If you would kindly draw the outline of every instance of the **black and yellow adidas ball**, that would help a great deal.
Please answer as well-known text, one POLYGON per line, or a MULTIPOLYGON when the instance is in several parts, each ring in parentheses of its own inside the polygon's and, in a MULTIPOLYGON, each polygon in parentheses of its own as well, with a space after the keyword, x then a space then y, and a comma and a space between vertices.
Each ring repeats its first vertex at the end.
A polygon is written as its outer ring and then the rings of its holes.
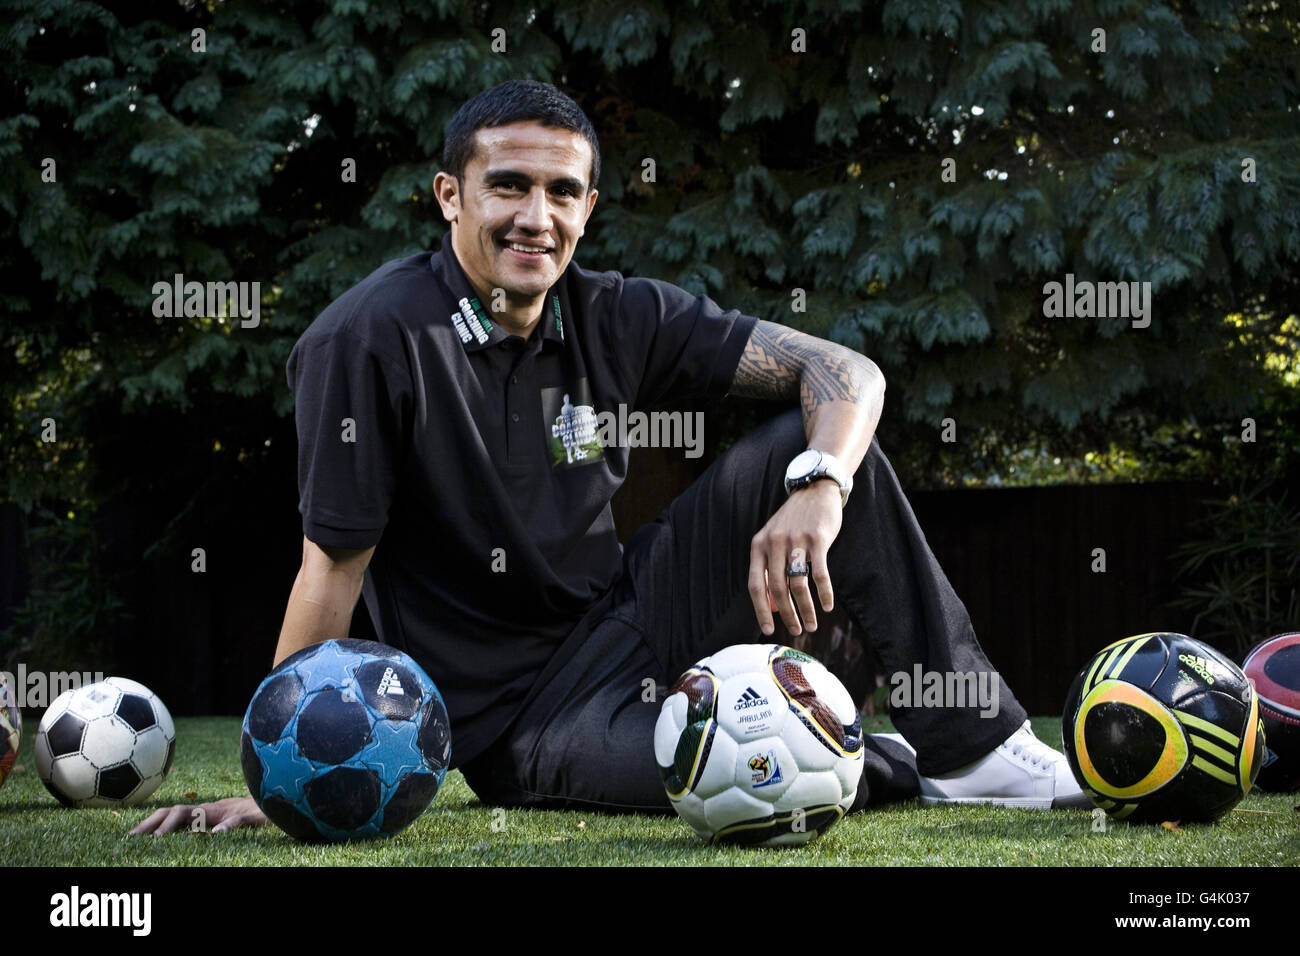
POLYGON ((1150 823, 1212 821, 1231 810, 1252 788, 1264 757, 1264 733, 1255 690, 1237 665, 1212 647, 1177 633, 1150 633, 1130 637, 1103 648, 1081 670, 1068 692, 1062 723, 1063 746, 1072 771, 1084 792, 1113 819, 1150 823))

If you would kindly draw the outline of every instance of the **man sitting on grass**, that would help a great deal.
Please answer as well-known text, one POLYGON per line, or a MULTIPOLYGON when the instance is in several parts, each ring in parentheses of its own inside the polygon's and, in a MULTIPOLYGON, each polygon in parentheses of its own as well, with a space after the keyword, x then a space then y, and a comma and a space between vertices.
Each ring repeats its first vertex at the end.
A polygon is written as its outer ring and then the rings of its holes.
MULTIPOLYGON (((343 636, 362 592, 380 639, 411 654, 438 684, 452 720, 452 762, 483 802, 502 806, 661 811, 670 806, 655 764, 651 739, 660 704, 642 701, 645 679, 667 686, 693 662, 726 646, 774 635, 774 610, 791 636, 817 627, 817 605, 829 612, 838 596, 887 672, 981 673, 997 683, 998 708, 911 706, 891 712, 902 738, 869 737, 855 809, 919 794, 925 802, 989 802, 1028 807, 1089 806, 1061 755, 1034 738, 1022 709, 980 650, 965 609, 939 567, 874 435, 884 398, 884 378, 871 360, 841 346, 733 311, 662 281, 587 271, 570 262, 596 201, 600 159, 596 133, 576 103, 548 84, 512 80, 471 98, 451 120, 435 192, 451 230, 439 250, 387 263, 331 304, 302 335, 287 364, 298 426, 303 555, 276 649, 276 663, 312 643, 343 636), (629 449, 592 439, 579 418, 725 394, 801 403, 742 438, 622 550, 609 504, 626 473, 629 449)), ((249 796, 204 805, 214 831, 267 821, 249 796)), ((132 832, 166 833, 189 825, 191 805, 158 810, 132 832)))

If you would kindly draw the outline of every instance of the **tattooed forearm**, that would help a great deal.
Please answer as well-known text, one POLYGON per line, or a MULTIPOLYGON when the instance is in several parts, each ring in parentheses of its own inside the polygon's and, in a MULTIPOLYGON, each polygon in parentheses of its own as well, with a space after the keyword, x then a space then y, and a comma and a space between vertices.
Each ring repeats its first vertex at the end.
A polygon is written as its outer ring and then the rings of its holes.
POLYGON ((736 371, 731 391, 738 396, 774 399, 791 399, 799 395, 806 422, 819 406, 827 402, 872 403, 873 419, 878 419, 882 380, 879 370, 869 359, 840 346, 771 322, 759 321, 751 335, 736 371))

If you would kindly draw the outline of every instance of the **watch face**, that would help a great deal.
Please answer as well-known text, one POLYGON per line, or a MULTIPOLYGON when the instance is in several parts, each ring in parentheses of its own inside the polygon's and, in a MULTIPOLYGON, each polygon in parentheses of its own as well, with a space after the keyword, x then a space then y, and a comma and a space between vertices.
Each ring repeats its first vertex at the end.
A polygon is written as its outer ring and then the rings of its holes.
POLYGON ((821 460, 822 454, 816 450, 810 449, 801 453, 793 459, 788 467, 786 475, 787 480, 794 481, 805 477, 812 473, 821 460))

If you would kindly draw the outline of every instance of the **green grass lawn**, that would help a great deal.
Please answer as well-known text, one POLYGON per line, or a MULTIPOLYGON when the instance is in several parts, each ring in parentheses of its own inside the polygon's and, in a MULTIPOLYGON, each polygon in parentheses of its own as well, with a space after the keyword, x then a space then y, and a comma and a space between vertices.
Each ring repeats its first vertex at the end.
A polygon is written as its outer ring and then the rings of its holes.
MULTIPOLYGON (((1250 795, 1237 810, 1215 825, 1187 826, 1179 832, 1148 826, 1110 824, 1106 832, 1094 832, 1087 811, 1030 811, 988 807, 925 808, 913 803, 852 815, 808 847, 780 850, 705 847, 677 818, 546 811, 495 811, 479 803, 458 772, 451 773, 429 812, 394 839, 354 845, 303 846, 272 826, 224 834, 180 833, 162 837, 132 837, 127 832, 157 807, 220 798, 245 793, 238 760, 238 717, 178 719, 178 748, 173 772, 145 806, 124 810, 63 810, 45 790, 35 772, 31 749, 35 720, 26 723, 19 770, 0 790, 0 859, 7 865, 145 866, 356 865, 824 865, 963 866, 967 865, 1176 866, 1295 865, 1300 862, 1300 795, 1250 795)), ((1059 719, 1035 718, 1034 730, 1044 741, 1059 742, 1059 719)), ((890 730, 887 721, 876 719, 869 730, 890 730)))

